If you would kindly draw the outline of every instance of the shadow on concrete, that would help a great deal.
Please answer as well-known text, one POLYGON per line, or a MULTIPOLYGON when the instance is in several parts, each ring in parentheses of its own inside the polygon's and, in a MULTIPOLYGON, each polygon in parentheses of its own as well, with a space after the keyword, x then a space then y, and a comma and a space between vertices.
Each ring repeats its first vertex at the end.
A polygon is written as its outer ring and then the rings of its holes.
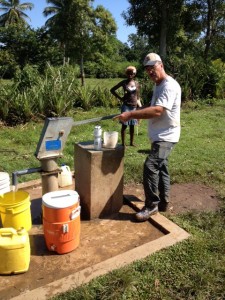
POLYGON ((38 225, 42 224, 42 198, 36 198, 31 201, 31 212, 32 224, 34 225, 38 225))

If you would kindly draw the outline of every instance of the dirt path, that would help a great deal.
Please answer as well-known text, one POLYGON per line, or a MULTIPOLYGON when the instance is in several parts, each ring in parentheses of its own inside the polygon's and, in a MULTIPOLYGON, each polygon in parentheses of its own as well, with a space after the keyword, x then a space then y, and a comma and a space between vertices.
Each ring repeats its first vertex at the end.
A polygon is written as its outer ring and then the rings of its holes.
MULTIPOLYGON (((169 212, 166 213, 166 215, 170 214, 174 214, 183 213, 190 211, 199 211, 197 212, 206 211, 216 211, 219 207, 219 201, 217 197, 216 193, 213 189, 208 187, 204 185, 192 183, 188 183, 186 184, 176 184, 172 185, 171 190, 171 201, 169 207, 169 212)), ((137 196, 140 199, 144 201, 144 194, 143 190, 142 185, 126 185, 124 188, 124 194, 128 194, 137 196)))

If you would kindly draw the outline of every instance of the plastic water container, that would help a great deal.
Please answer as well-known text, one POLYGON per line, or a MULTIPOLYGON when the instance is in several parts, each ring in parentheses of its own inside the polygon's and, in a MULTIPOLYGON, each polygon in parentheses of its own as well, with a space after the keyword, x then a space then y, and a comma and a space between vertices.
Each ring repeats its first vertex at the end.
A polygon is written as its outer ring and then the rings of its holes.
POLYGON ((97 125, 99 126, 95 126, 94 131, 94 149, 97 150, 101 150, 102 148, 102 130, 101 126, 97 125))
POLYGON ((58 175, 58 181, 59 187, 63 187, 67 186, 72 185, 72 174, 69 166, 65 165, 64 165, 59 169, 61 169, 60 173, 58 175))
POLYGON ((0 172, 0 194, 2 194, 6 193, 10 191, 10 181, 9 174, 5 172, 0 172))
POLYGON ((46 245, 49 251, 54 251, 60 254, 68 253, 72 251, 78 247, 80 240, 80 199, 78 194, 76 191, 68 190, 63 190, 46 193, 42 198, 43 220, 43 228, 46 245))
POLYGON ((21 228, 22 227, 27 231, 31 229, 32 225, 31 213, 30 206, 31 205, 29 192, 28 193, 24 191, 20 190, 18 191, 13 191, 6 193, 0 195, 0 211, 1 219, 3 227, 11 227, 16 229, 17 230, 21 228))
POLYGON ((118 140, 118 132, 114 131, 109 131, 111 132, 104 132, 103 137, 103 147, 107 148, 111 148, 112 149, 116 147, 118 140))
POLYGON ((13 228, 1 228, 0 231, 0 274, 14 274, 23 273, 27 271, 29 267, 30 261, 30 246, 29 237, 27 231, 23 228, 16 230, 13 228))

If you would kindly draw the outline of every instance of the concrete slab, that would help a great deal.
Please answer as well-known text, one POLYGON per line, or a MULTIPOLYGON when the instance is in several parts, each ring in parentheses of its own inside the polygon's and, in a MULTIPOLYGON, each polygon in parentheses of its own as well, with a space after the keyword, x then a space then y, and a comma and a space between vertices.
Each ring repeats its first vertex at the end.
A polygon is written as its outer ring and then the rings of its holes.
POLYGON ((43 300, 77 287, 97 277, 136 261, 142 259, 155 252, 175 244, 189 237, 188 233, 159 213, 151 217, 150 222, 138 223, 134 223, 133 216, 134 210, 138 211, 144 202, 134 196, 125 196, 125 202, 130 206, 124 205, 119 213, 108 218, 82 222, 81 227, 83 234, 80 247, 68 254, 60 255, 49 253, 46 249, 43 238, 43 233, 40 223, 38 226, 41 195, 40 181, 34 181, 29 184, 21 184, 20 188, 28 190, 31 195, 32 203, 36 205, 36 209, 33 205, 33 213, 36 212, 36 226, 34 223, 31 234, 33 239, 30 270, 26 273, 15 276, 0 276, 0 289, 1 299, 25 300, 32 299, 43 300), (36 282, 36 288, 31 283, 32 280, 36 282), (22 280, 24 282, 19 285, 16 281, 22 280), (43 280, 43 277, 48 275, 48 280, 43 280))

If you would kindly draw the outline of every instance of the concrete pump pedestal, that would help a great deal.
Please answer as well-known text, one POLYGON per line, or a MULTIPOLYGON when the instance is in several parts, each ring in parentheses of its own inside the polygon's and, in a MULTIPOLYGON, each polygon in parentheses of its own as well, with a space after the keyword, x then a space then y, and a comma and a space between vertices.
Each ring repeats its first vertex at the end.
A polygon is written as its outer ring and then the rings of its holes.
POLYGON ((75 157, 74 161, 75 165, 74 169, 75 171, 75 188, 80 197, 81 205, 81 217, 88 220, 105 217, 120 210, 123 204, 123 186, 124 164, 124 146, 119 145, 114 149, 103 148, 99 151, 94 150, 93 142, 84 142, 75 144, 75 157))
POLYGON ((46 193, 58 190, 58 176, 59 168, 57 162, 57 158, 47 158, 49 159, 44 159, 40 160, 42 169, 41 175, 42 183, 42 195, 44 195, 46 193))

